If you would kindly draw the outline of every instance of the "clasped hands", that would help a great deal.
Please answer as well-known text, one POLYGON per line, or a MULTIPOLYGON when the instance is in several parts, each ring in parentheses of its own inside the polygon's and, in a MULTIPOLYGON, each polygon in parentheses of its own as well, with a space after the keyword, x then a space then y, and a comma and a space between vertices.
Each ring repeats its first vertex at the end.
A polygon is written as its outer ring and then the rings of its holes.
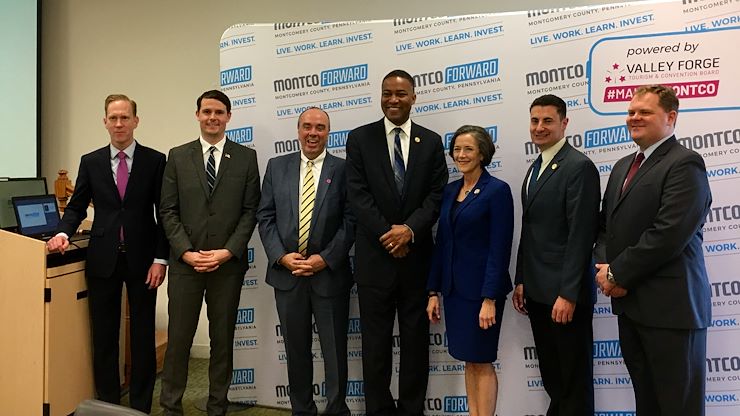
POLYGON ((279 261, 280 264, 290 270, 293 276, 298 277, 310 277, 327 267, 327 265, 323 258, 318 254, 313 254, 306 258, 299 253, 293 252, 284 255, 279 261))
POLYGON ((627 293, 627 289, 610 282, 607 278, 608 268, 609 270, 609 264, 599 264, 595 264, 597 272, 595 279, 597 285, 605 296, 610 297, 617 298, 625 296, 627 293))
POLYGON ((411 230, 405 225, 394 224, 389 231, 382 235, 379 240, 382 246, 395 258, 404 258, 410 251, 408 244, 411 240, 412 234, 411 230))
POLYGON ((213 250, 186 251, 182 256, 182 260, 187 264, 193 267, 196 272, 203 273, 212 272, 218 269, 220 265, 224 263, 233 257, 233 254, 227 249, 217 249, 213 250))

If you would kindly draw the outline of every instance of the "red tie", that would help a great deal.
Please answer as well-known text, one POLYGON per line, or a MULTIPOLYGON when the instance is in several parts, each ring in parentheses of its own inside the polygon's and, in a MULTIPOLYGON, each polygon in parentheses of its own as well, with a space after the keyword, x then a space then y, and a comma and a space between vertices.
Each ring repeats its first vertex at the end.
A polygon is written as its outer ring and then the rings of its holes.
POLYGON ((622 193, 626 189, 638 170, 641 164, 645 158, 644 153, 639 152, 635 158, 632 164, 625 180, 622 189, 622 193))

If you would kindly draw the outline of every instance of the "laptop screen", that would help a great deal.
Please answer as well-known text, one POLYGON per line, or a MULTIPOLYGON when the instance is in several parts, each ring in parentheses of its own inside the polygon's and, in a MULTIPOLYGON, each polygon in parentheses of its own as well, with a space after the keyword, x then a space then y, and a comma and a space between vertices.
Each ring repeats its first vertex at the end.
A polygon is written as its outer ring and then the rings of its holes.
POLYGON ((55 195, 40 195, 36 196, 13 197, 12 201, 18 225, 18 232, 24 236, 37 237, 45 237, 55 235, 60 219, 55 195))

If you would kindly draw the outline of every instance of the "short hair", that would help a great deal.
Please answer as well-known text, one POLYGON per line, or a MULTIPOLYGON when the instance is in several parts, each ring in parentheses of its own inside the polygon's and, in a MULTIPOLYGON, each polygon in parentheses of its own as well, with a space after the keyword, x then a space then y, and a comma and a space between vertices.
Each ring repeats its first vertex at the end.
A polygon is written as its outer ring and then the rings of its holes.
POLYGON ((123 94, 111 94, 106 97, 104 107, 106 117, 107 115, 107 111, 110 103, 117 101, 125 101, 129 102, 132 108, 133 115, 136 116, 137 114, 137 105, 135 101, 123 94))
POLYGON ((539 97, 534 100, 530 106, 529 110, 531 111, 533 107, 538 106, 552 106, 556 107, 557 112, 561 118, 561 120, 565 120, 567 113, 567 106, 564 100, 556 95, 551 94, 547 94, 539 97))
POLYGON ((389 78, 395 77, 399 77, 405 79, 409 81, 412 87, 412 91, 414 90, 415 86, 415 82, 413 78, 409 73, 405 71, 400 69, 395 69, 397 70, 393 70, 386 75, 385 76, 382 81, 384 81, 389 78))
POLYGON ((659 99, 659 106, 667 113, 674 111, 678 112, 679 106, 679 100, 673 88, 663 85, 655 84, 653 85, 645 85, 640 87, 635 91, 633 96, 638 96, 650 93, 657 95, 659 99))
POLYGON ((461 135, 468 134, 472 136, 475 140, 482 158, 481 163, 481 167, 484 168, 490 164, 495 152, 495 147, 491 135, 483 127, 472 125, 463 125, 455 131, 451 140, 449 148, 449 155, 454 159, 454 149, 456 138, 461 135))
POLYGON ((210 90, 205 92, 199 96, 196 103, 197 105, 197 111, 200 111, 202 99, 215 99, 219 101, 225 105, 227 110, 227 114, 231 112, 231 103, 229 97, 222 92, 218 90, 210 90))
POLYGON ((318 110, 322 112, 326 115, 327 119, 327 129, 331 130, 330 129, 330 118, 327 112, 320 108, 315 106, 310 106, 301 112, 298 118, 297 125, 298 128, 300 128, 300 121, 303 114, 310 110, 318 110))

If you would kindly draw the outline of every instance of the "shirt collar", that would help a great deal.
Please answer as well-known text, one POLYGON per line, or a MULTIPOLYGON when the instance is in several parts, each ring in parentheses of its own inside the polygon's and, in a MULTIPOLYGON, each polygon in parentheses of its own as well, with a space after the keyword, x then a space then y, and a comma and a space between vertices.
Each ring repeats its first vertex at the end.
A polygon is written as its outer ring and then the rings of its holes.
MULTIPOLYGON (((127 148, 123 149, 123 151, 126 155, 128 159, 133 159, 133 156, 136 145, 136 141, 134 140, 127 148)), ((118 157, 118 153, 121 151, 115 147, 111 144, 109 146, 111 154, 111 159, 114 159, 118 157)))
POLYGON ((411 137, 411 120, 409 117, 402 125, 398 126, 392 122, 386 117, 384 117, 384 124, 385 128, 386 136, 390 135, 393 129, 400 127, 403 131, 407 137, 411 137))
MULTIPOLYGON (((645 158, 646 159, 662 144, 671 137, 674 136, 672 132, 670 135, 653 144, 647 148, 643 151, 645 158)), ((638 152, 640 151, 639 149, 638 152)))
POLYGON ((549 163, 554 157, 562 148, 566 141, 565 137, 560 139, 560 140, 550 147, 546 149, 541 152, 542 156, 543 163, 549 163))
MULTIPOLYGON (((325 147, 324 150, 315 158, 311 161, 315 164, 313 165, 318 165, 324 161, 327 152, 325 147)), ((300 153, 300 157, 303 164, 304 166, 310 159, 308 159, 305 154, 301 151, 300 153)))
POLYGON ((226 137, 225 136, 220 140, 216 143, 212 145, 206 141, 201 137, 200 136, 199 139, 202 149, 202 153, 205 154, 210 148, 212 146, 216 147, 216 148, 219 152, 223 153, 223 151, 225 144, 226 137))

